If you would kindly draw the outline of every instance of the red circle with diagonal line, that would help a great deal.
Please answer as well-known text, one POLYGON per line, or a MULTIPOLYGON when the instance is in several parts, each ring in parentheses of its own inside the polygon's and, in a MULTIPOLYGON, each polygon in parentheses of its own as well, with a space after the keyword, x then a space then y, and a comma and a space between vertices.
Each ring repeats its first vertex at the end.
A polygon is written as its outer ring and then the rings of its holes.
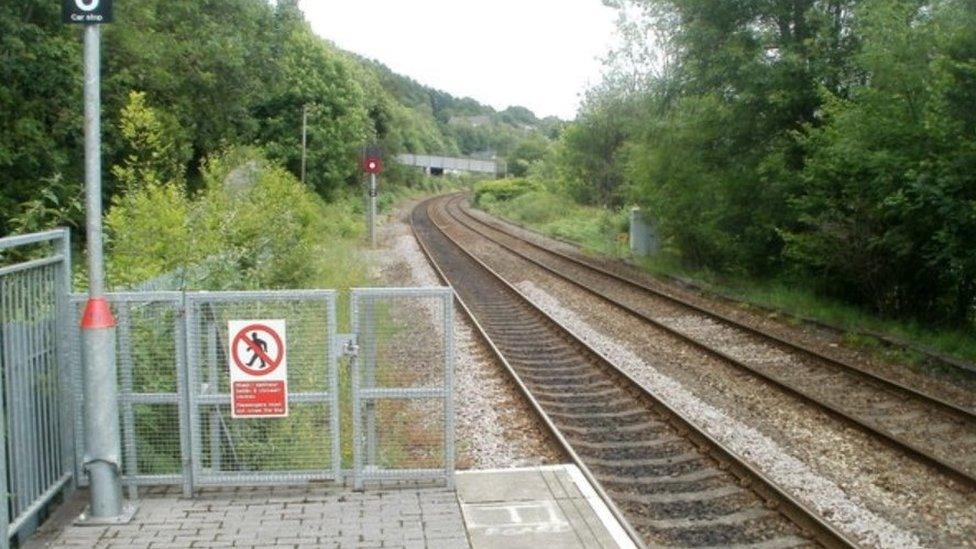
POLYGON ((285 351, 283 343, 279 335, 273 329, 261 324, 254 324, 246 327, 238 332, 235 337, 231 349, 234 362, 241 370, 250 375, 258 377, 265 376, 275 371, 282 362, 285 351), (249 338, 247 337, 249 332, 259 332, 267 334, 274 340, 278 351, 278 358, 272 358, 262 349, 249 338), (238 344, 244 342, 248 349, 257 355, 268 367, 263 370, 257 370, 246 366, 239 356, 238 349, 238 344))

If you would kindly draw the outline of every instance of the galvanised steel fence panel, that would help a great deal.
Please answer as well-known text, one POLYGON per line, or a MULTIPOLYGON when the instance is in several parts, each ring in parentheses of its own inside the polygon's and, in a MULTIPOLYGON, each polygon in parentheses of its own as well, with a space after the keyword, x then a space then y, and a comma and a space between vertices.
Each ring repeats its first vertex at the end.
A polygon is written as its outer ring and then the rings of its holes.
POLYGON ((37 515, 56 494, 71 483, 74 476, 71 407, 66 405, 70 382, 65 362, 67 351, 65 344, 67 299, 70 286, 70 238, 67 229, 0 239, 0 397, 3 401, 0 411, 0 489, 0 547, 6 546, 8 539, 35 521, 37 515))
POLYGON ((358 349, 351 363, 351 385, 353 405, 353 471, 355 488, 362 489, 367 481, 382 480, 443 479, 449 487, 453 487, 455 458, 454 439, 453 380, 455 360, 453 326, 453 291, 449 288, 356 289, 352 291, 352 321, 358 349))
MULTIPOLYGON (((107 294, 117 322, 116 337, 120 419, 122 439, 122 478, 131 498, 137 497, 139 485, 183 485, 185 494, 190 495, 192 478, 187 474, 190 461, 185 353, 185 326, 183 310, 183 294, 179 292, 135 292, 107 294)), ((84 463, 84 436, 82 378, 84 372, 79 323, 88 296, 76 294, 71 296, 71 349, 76 441, 76 464, 84 463)))
POLYGON ((327 290, 302 291, 190 293, 186 295, 188 368, 193 481, 195 485, 230 484, 254 485, 341 479, 339 429, 338 376, 336 365, 336 292, 327 290), (284 418, 232 419, 228 354, 230 346, 227 323, 238 320, 284 320, 286 324, 289 416, 284 418))

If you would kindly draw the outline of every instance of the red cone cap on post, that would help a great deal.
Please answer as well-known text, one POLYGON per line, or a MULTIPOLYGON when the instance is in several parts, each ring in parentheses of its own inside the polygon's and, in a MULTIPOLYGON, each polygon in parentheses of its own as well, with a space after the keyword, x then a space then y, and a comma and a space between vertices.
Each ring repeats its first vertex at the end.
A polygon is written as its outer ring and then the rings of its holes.
POLYGON ((103 298, 88 299, 81 322, 82 329, 98 329, 111 328, 116 326, 116 321, 107 300, 103 298))

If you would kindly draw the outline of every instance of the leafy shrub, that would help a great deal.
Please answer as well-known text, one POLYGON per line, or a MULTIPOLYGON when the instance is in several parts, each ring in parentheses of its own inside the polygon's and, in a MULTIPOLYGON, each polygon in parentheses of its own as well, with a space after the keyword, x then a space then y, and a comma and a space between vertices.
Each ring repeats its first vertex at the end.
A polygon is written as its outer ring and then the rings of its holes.
POLYGON ((131 286, 182 268, 193 274, 186 284, 189 289, 262 289, 324 287, 327 282, 341 282, 352 285, 361 280, 363 270, 350 251, 351 243, 339 244, 362 236, 362 223, 353 206, 359 197, 339 196, 329 205, 281 166, 267 161, 259 149, 233 149, 208 161, 203 170, 204 190, 191 200, 183 186, 175 183, 146 185, 118 198, 107 215, 109 234, 109 281, 115 287, 131 286), (341 260, 332 253, 340 248, 347 257, 341 260))
POLYGON ((504 179, 480 183, 475 186, 474 200, 476 204, 481 204, 483 200, 496 201, 508 201, 529 192, 540 190, 540 185, 533 181, 526 179, 504 179))
POLYGON ((191 227, 192 210, 195 206, 186 195, 184 186, 173 183, 150 183, 117 198, 105 218, 109 254, 107 269, 108 281, 111 287, 121 288, 131 286, 197 262, 216 250, 209 233, 191 227))

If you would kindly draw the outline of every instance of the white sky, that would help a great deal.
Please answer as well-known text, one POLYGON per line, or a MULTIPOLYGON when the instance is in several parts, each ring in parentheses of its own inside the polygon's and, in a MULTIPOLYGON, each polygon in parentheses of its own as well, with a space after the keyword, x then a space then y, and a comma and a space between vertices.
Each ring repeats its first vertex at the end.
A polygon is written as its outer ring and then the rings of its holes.
POLYGON ((396 72, 409 76, 421 83, 461 97, 469 96, 500 110, 512 105, 524 105, 540 116, 555 115, 565 119, 574 119, 581 95, 588 87, 600 81, 601 67, 600 60, 616 42, 615 11, 602 5, 600 0, 353 0, 302 0, 301 5, 315 32, 343 48, 380 61, 396 72))

